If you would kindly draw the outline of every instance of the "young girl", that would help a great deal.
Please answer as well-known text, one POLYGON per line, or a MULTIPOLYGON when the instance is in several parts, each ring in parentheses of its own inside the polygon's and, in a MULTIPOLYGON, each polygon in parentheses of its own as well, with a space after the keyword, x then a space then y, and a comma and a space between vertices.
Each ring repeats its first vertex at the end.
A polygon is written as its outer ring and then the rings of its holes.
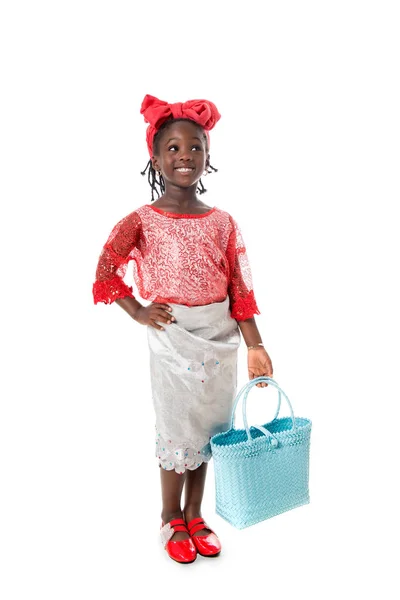
POLYGON ((117 303, 138 323, 147 326, 150 357, 151 388, 156 417, 156 453, 161 471, 162 507, 161 539, 169 556, 180 563, 192 563, 198 554, 215 557, 221 550, 220 540, 202 518, 201 508, 208 462, 211 458, 210 437, 228 429, 237 383, 237 352, 240 341, 240 330, 248 347, 248 372, 250 378, 273 375, 271 361, 263 345, 254 317, 259 311, 255 300, 249 263, 239 228, 228 212, 204 204, 195 194, 206 192, 200 177, 216 170, 210 165, 209 132, 221 117, 213 102, 198 100, 169 104, 147 94, 140 109, 147 123, 147 142, 150 158, 147 167, 153 202, 155 193, 160 197, 151 204, 144 204, 120 221, 113 229, 100 255, 93 287, 94 302, 117 303), (151 302, 145 306, 139 303, 123 280, 129 260, 134 260, 134 279, 141 298, 151 302), (185 499, 182 511, 181 498, 185 485, 185 499))

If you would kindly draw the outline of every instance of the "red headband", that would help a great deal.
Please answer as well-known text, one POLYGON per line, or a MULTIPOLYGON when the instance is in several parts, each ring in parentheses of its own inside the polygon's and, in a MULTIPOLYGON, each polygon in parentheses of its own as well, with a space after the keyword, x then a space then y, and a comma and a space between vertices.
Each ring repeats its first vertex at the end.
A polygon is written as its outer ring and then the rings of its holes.
POLYGON ((172 117, 173 119, 184 118, 189 119, 197 123, 204 129, 209 140, 208 131, 212 129, 221 117, 216 107, 212 102, 205 100, 192 100, 182 103, 169 104, 150 95, 146 95, 142 103, 140 112, 144 117, 146 123, 149 123, 146 133, 146 140, 150 156, 153 156, 153 139, 160 127, 164 122, 172 117))

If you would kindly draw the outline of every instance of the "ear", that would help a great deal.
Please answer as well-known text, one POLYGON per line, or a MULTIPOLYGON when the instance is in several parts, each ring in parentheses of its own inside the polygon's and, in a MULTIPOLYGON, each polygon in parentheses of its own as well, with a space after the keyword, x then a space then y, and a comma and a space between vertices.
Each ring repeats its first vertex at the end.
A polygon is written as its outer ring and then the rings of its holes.
POLYGON ((208 169, 210 164, 210 154, 207 155, 205 166, 207 170, 208 169))
POLYGON ((151 157, 151 162, 154 169, 155 170, 157 171, 160 170, 158 159, 154 156, 151 157))

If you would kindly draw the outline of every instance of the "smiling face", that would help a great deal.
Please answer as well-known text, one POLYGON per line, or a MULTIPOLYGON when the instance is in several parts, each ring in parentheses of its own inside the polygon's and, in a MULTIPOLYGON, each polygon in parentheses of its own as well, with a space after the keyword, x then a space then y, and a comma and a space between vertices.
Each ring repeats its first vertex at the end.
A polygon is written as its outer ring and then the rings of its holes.
POLYGON ((171 185, 179 187, 187 188, 197 184, 209 162, 209 158, 207 144, 207 140, 203 129, 198 125, 190 121, 172 121, 160 134, 154 146, 154 155, 152 159, 152 163, 155 170, 161 171, 165 182, 166 186, 171 185))

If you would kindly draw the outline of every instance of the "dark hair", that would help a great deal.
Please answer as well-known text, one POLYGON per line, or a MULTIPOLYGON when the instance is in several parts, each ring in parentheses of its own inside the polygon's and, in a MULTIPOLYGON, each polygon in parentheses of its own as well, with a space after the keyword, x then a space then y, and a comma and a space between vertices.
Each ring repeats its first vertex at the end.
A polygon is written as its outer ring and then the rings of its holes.
MULTIPOLYGON (((165 192, 165 185, 164 180, 161 174, 156 172, 152 164, 151 160, 149 160, 145 168, 141 173, 144 176, 148 170, 148 182, 151 188, 151 201, 155 201, 155 192, 158 198, 165 192)), ((176 119, 169 119, 162 124, 153 138, 153 153, 156 154, 159 152, 159 144, 162 133, 173 123, 181 121, 187 121, 193 123, 202 129, 207 151, 208 151, 208 139, 201 125, 190 119, 182 118, 176 119)), ((202 180, 199 179, 197 190, 200 195, 207 191, 203 184, 202 180)), ((218 170, 209 164, 207 169, 207 173, 217 172, 218 170)))

